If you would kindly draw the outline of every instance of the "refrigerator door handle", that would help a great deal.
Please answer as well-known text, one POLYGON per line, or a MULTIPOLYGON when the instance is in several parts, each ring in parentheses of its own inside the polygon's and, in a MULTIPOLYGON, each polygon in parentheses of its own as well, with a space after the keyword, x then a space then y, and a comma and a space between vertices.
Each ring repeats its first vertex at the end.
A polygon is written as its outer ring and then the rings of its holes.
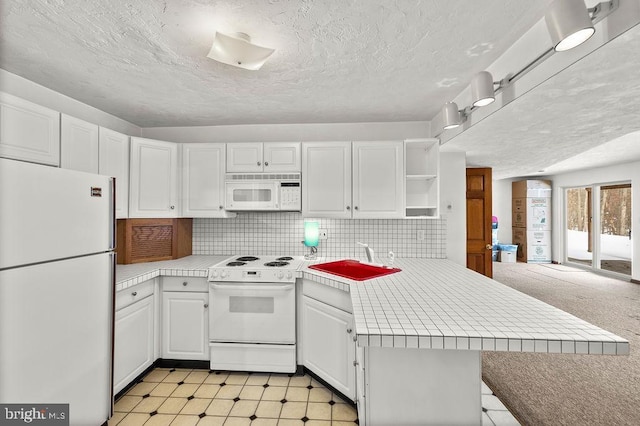
POLYGON ((112 177, 110 180, 110 197, 111 199, 109 205, 110 210, 109 215, 110 227, 109 225, 110 239, 110 243, 109 251, 115 250, 116 246, 116 210, 115 206, 116 200, 116 189, 115 178, 112 177))

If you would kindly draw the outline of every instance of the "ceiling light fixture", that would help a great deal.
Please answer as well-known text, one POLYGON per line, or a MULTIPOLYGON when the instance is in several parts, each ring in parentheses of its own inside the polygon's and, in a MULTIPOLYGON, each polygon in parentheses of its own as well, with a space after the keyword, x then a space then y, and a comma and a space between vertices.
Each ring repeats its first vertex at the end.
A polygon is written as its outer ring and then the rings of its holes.
POLYGON ((460 113, 457 104, 453 102, 448 102, 443 106, 442 111, 443 120, 444 124, 443 129, 447 130, 455 128, 460 125, 460 113))
POLYGON ((555 0, 549 7, 545 15, 545 20, 548 31, 552 39, 555 51, 565 51, 573 48, 585 42, 595 33, 595 29, 588 11, 583 0, 555 0))
POLYGON ((486 71, 482 71, 473 76, 471 83, 472 105, 476 107, 480 107, 488 105, 495 101, 494 84, 492 75, 486 71))
POLYGON ((443 130, 454 129, 467 120, 475 109, 488 105, 495 101, 495 95, 543 62, 556 52, 565 51, 575 47, 583 43, 591 37, 595 31, 594 26, 618 8, 620 0, 613 0, 602 2, 591 8, 586 8, 583 0, 556 0, 549 8, 545 16, 546 24, 554 45, 515 73, 507 76, 498 82, 494 82, 491 73, 484 71, 477 73, 471 80, 472 105, 458 111, 456 103, 451 102, 447 103, 442 107, 443 130), (495 85, 499 86, 494 90, 495 85))
POLYGON ((256 70, 260 69, 269 57, 274 53, 275 49, 268 48, 252 44, 250 36, 244 33, 236 33, 232 35, 227 35, 217 32, 215 36, 211 49, 207 57, 222 63, 249 70, 256 70))

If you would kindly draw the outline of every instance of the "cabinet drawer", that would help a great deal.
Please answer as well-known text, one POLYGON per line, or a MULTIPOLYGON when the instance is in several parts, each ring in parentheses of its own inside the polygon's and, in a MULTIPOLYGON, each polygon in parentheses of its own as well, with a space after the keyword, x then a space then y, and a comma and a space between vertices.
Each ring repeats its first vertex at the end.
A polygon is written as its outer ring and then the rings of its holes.
POLYGON ((309 280, 305 279, 302 282, 302 291, 304 295, 333 307, 349 313, 353 312, 350 294, 342 290, 309 280))
POLYGON ((115 310, 117 311, 128 306, 153 294, 154 292, 154 287, 155 279, 152 279, 125 289, 116 294, 115 310))
POLYGON ((162 287, 163 291, 172 291, 195 292, 208 292, 208 283, 206 278, 202 277, 162 277, 162 287))

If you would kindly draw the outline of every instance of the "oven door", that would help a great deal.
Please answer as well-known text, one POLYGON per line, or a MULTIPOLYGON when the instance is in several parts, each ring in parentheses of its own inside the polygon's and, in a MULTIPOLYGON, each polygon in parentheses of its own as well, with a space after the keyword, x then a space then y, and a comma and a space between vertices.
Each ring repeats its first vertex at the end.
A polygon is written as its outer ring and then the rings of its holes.
POLYGON ((225 187, 226 191, 225 206, 226 210, 234 211, 275 210, 279 210, 278 196, 279 192, 279 186, 278 182, 272 181, 235 181, 231 182, 226 182, 225 187))
POLYGON ((210 286, 209 337, 212 342, 258 343, 295 344, 295 283, 253 283, 231 282, 218 283, 212 282, 210 286))

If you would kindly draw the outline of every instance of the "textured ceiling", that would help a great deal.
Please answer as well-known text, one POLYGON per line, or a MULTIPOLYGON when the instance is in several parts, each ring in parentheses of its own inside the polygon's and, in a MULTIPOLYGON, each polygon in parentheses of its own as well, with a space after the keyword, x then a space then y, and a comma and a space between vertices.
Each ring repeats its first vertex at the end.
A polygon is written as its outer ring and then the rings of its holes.
POLYGON ((465 150, 467 155, 467 165, 492 168, 494 179, 532 175, 544 175, 640 160, 640 24, 633 28, 468 129, 443 145, 443 150, 465 150))
POLYGON ((451 100, 467 86, 473 73, 485 69, 541 18, 550 0, 533 1, 391 0, 239 0, 221 1, 199 0, 38 0, 2 0, 0 7, 0 67, 143 127, 237 124, 399 121, 431 120, 445 102, 451 100), (215 32, 247 32, 255 43, 278 49, 262 70, 254 72, 223 65, 206 58, 215 32))

